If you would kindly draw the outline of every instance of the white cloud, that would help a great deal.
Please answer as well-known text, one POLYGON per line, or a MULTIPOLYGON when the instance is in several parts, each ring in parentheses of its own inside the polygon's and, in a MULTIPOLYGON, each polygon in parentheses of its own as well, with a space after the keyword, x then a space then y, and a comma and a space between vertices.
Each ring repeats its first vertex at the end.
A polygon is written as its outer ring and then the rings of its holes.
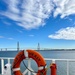
POLYGON ((48 36, 49 38, 56 39, 60 39, 71 40, 75 40, 75 27, 69 27, 61 29, 54 34, 48 36))
POLYGON ((18 25, 27 29, 39 28, 37 27, 41 26, 44 26, 45 22, 44 23, 45 19, 49 18, 49 13, 50 15, 52 8, 53 10, 52 2, 49 1, 51 0, 22 0, 24 1, 18 0, 6 0, 8 1, 4 1, 8 4, 8 9, 5 13, 3 12, 0 14, 6 16, 14 21, 16 21, 17 25, 18 25))
POLYGON ((8 10, 6 11, 2 11, 4 10, 0 11, 0 15, 3 15, 7 17, 16 22, 16 24, 26 29, 32 29, 37 28, 41 26, 44 26, 45 24, 45 20, 49 18, 51 15, 52 12, 55 18, 56 17, 57 17, 59 14, 61 18, 63 18, 70 15, 75 14, 75 0, 4 0, 7 4, 8 10))
POLYGON ((28 36, 33 37, 35 36, 31 34, 31 35, 28 36))
POLYGON ((3 21, 4 24, 8 26, 9 26, 11 25, 12 24, 6 21, 3 21))
POLYGON ((18 29, 16 29, 19 33, 23 33, 23 31, 18 29))
POLYGON ((63 18, 70 15, 75 14, 75 0, 54 0, 54 2, 56 6, 56 8, 54 12, 54 17, 58 16, 60 13, 61 17, 62 18, 63 18))
POLYGON ((6 39, 13 40, 15 39, 11 37, 7 38, 3 36, 0 36, 0 38, 5 38, 6 39))
POLYGON ((4 38, 4 36, 0 36, 0 38, 4 38))
POLYGON ((75 26, 75 21, 74 24, 75 26))
POLYGON ((6 38, 10 40, 15 40, 12 38, 6 38))

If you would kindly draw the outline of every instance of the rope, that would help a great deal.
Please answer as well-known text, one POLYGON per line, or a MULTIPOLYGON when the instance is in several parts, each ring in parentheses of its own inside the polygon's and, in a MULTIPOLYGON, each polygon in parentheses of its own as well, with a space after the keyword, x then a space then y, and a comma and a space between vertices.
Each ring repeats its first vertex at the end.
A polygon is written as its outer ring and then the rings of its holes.
POLYGON ((50 67, 49 65, 42 74, 41 72, 41 75, 45 75, 44 74, 50 67))
MULTIPOLYGON (((30 70, 26 65, 24 61, 23 62, 23 63, 27 70, 28 69, 30 72, 34 73, 38 73, 38 72, 30 70)), ((45 69, 45 71, 40 73, 41 75, 45 75, 43 74, 51 67, 49 66, 45 69)))
POLYGON ((35 73, 39 73, 38 72, 30 70, 26 65, 24 61, 23 62, 23 63, 26 68, 27 69, 31 72, 35 73))

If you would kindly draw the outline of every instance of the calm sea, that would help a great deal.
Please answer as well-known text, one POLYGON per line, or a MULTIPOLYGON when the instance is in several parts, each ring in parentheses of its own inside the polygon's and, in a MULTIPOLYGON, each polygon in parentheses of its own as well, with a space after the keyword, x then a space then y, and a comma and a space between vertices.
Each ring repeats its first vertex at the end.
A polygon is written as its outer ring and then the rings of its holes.
MULTIPOLYGON (((75 59, 75 51, 55 51, 54 49, 52 52, 51 50, 45 50, 43 51, 43 50, 38 51, 44 58, 54 58, 54 59, 75 59)), ((66 69, 67 69, 67 62, 66 61, 59 61, 60 62, 56 61, 56 64, 57 64, 57 75, 67 75, 66 69)), ((0 51, 0 57, 15 57, 18 52, 18 51, 0 51)), ((69 67, 70 67, 70 70, 69 70, 69 75, 75 75, 75 62, 69 62, 69 67)), ((34 70, 37 71, 37 68, 35 68, 35 66, 37 67, 37 65, 35 65, 36 63, 32 60, 31 63, 34 63, 34 64, 32 64, 32 66, 31 66, 34 70)), ((24 67, 23 63, 21 63, 21 65, 22 67, 21 68, 22 68, 22 72, 26 68, 24 67)), ((49 66, 51 64, 51 61, 46 61, 47 62, 47 66, 49 66)), ((50 68, 48 69, 48 71, 47 71, 47 75, 50 75, 50 68)), ((24 61, 27 66, 27 60, 24 61)), ((13 60, 11 61, 12 64, 13 60)), ((2 62, 0 61, 0 63, 2 62)), ((5 60, 6 61, 6 60, 5 60)), ((5 62, 6 63, 6 62, 5 62)), ((1 69, 1 68, 0 68, 1 69)))

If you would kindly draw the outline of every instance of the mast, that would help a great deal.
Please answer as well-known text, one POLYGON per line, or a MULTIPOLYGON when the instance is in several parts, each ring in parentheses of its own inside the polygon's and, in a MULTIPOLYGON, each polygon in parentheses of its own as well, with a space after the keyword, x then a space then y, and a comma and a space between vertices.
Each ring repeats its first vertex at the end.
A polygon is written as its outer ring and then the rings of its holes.
POLYGON ((19 42, 17 42, 17 51, 19 51, 19 42))
POLYGON ((38 43, 37 49, 39 52, 40 48, 40 44, 38 43))

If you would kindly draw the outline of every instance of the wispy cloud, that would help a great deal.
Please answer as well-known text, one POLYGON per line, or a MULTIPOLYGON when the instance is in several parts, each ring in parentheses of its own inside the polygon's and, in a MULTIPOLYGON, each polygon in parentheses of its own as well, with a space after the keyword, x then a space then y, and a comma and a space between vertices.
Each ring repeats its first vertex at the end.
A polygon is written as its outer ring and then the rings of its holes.
POLYGON ((16 30, 20 33, 23 33, 23 31, 18 29, 16 30))
POLYGON ((69 27, 61 29, 54 34, 49 35, 48 37, 54 39, 60 39, 71 40, 75 40, 75 27, 69 27))
POLYGON ((74 14, 75 14, 75 0, 53 0, 56 7, 56 9, 54 11, 54 17, 58 16, 60 13, 61 17, 61 18, 65 18, 63 17, 68 16, 74 14))
POLYGON ((3 15, 11 19, 16 22, 16 24, 24 28, 28 29, 32 29, 37 28, 41 26, 44 26, 45 24, 45 20, 49 18, 51 15, 52 12, 55 18, 56 17, 57 17, 59 14, 61 18, 63 18, 70 15, 75 14, 75 0, 4 0, 7 4, 8 9, 6 10, 8 11, 3 11, 3 9, 0 13, 0 15, 3 15))
POLYGON ((31 35, 28 36, 33 37, 35 36, 31 34, 31 35))
POLYGON ((74 24, 75 26, 75 21, 74 24))
POLYGON ((6 21, 3 21, 4 24, 8 26, 9 26, 11 25, 12 24, 6 21))
POLYGON ((4 36, 0 36, 0 38, 4 38, 4 36))
POLYGON ((45 22, 45 19, 49 18, 49 16, 51 12, 51 11, 53 8, 52 2, 49 1, 51 0, 6 0, 8 1, 4 1, 6 2, 8 6, 7 5, 8 9, 6 12, 1 11, 3 12, 1 13, 0 14, 5 16, 13 20, 14 21, 16 21, 17 25, 18 25, 27 29, 38 28, 40 26, 44 26, 45 22))
POLYGON ((8 37, 9 38, 2 36, 0 36, 0 38, 9 39, 10 40, 14 40, 14 38, 8 37))
POLYGON ((6 39, 13 40, 14 40, 14 38, 8 38, 6 39))

